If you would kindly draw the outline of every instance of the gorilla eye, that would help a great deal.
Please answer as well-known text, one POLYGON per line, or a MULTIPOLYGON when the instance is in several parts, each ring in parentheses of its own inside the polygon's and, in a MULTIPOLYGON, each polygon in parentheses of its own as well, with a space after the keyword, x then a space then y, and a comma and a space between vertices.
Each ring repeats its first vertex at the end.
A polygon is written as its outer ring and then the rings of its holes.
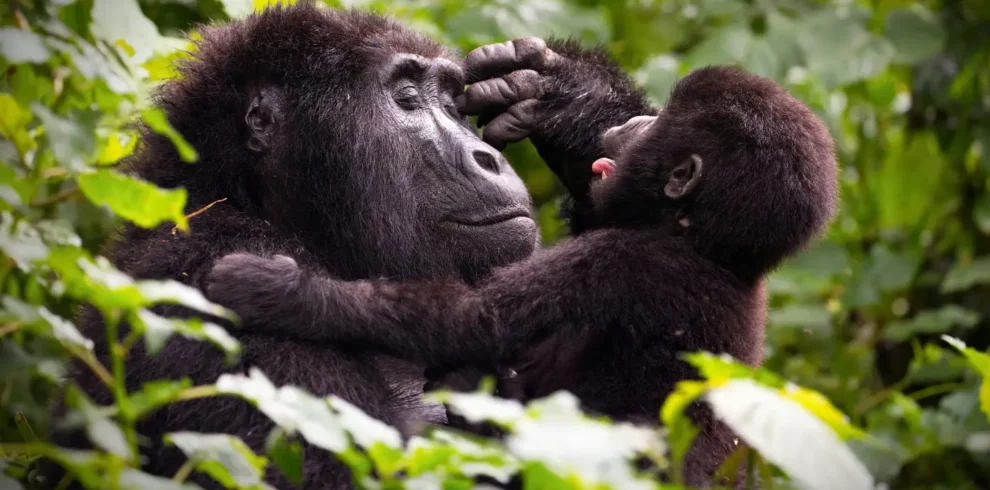
POLYGON ((415 86, 406 86, 395 93, 394 99, 403 109, 412 110, 418 108, 419 104, 419 93, 415 86))

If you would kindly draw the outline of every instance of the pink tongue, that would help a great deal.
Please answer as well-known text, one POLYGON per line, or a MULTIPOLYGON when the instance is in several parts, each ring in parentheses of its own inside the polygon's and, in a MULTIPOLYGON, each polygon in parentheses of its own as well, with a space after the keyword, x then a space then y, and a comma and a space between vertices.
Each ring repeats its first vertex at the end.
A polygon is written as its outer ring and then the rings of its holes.
POLYGON ((605 158, 601 158, 592 163, 592 169, 593 173, 598 174, 606 175, 610 174, 614 171, 615 165, 612 159, 605 158))

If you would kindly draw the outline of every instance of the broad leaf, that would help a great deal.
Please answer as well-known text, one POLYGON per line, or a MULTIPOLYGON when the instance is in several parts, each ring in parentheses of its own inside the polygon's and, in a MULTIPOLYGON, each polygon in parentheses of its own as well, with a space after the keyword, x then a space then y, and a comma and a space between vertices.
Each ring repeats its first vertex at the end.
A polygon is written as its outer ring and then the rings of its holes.
POLYGON ((228 488, 251 489, 274 489, 263 481, 264 471, 267 461, 265 457, 256 455, 240 438, 225 434, 204 434, 189 432, 178 432, 165 435, 165 441, 179 448, 194 463, 197 470, 206 473, 228 488))
POLYGON ((108 206, 114 213, 144 228, 152 228, 166 221, 173 221, 180 230, 187 230, 188 226, 183 210, 186 203, 186 189, 163 190, 150 183, 110 170, 98 170, 80 175, 78 180, 80 188, 89 200, 96 204, 108 206))
POLYGON ((842 443, 833 430, 794 401, 782 397, 778 392, 759 385, 750 380, 740 379, 710 390, 705 396, 719 419, 723 420, 749 445, 784 471, 804 488, 826 490, 836 489, 853 490, 872 490, 874 483, 872 476, 846 445, 842 443))
POLYGON ((276 388, 258 368, 251 368, 247 376, 238 374, 223 374, 216 382, 217 389, 221 392, 239 396, 251 402, 277 424, 291 434, 297 432, 311 444, 333 452, 340 453, 350 447, 341 419, 331 410, 327 401, 316 397, 296 387, 290 386, 276 388))
POLYGON ((157 108, 142 110, 141 116, 145 123, 154 131, 170 139, 182 159, 187 162, 195 162, 198 158, 198 154, 194 148, 190 145, 180 133, 174 129, 168 121, 164 112, 157 108))
POLYGON ((0 28, 0 54, 9 62, 13 64, 22 63, 42 63, 48 60, 50 53, 42 37, 35 33, 10 27, 0 28))

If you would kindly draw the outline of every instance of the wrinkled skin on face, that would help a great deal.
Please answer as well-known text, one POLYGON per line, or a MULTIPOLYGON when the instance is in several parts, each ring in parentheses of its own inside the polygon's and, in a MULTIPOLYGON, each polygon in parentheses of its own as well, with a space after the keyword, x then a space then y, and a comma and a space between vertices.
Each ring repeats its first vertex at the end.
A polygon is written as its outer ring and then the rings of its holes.
POLYGON ((382 276, 408 278, 456 275, 471 281, 488 273, 491 269, 523 259, 535 251, 539 238, 526 187, 502 155, 478 137, 455 105, 455 99, 463 93, 464 75, 459 65, 444 57, 429 57, 413 53, 395 53, 373 68, 359 82, 374 88, 347 94, 342 112, 363 112, 368 124, 345 131, 330 127, 331 134, 313 134, 313 139, 357 141, 349 162, 333 161, 337 152, 330 152, 331 161, 311 164, 332 171, 313 169, 305 180, 284 173, 286 163, 297 150, 289 147, 295 133, 310 131, 320 122, 290 88, 264 86, 254 95, 245 118, 251 132, 247 146, 265 160, 259 171, 272 195, 263 201, 274 204, 266 210, 272 220, 294 230, 306 230, 314 250, 324 250, 328 267, 342 277, 382 276), (350 196, 334 195, 334 188, 345 188, 350 196))
POLYGON ((425 161, 410 173, 411 186, 417 199, 417 217, 423 230, 430 230, 432 247, 450 252, 456 268, 465 275, 472 276, 482 272, 474 265, 499 266, 524 258, 534 251, 538 238, 535 221, 531 217, 529 192, 503 156, 474 133, 466 117, 458 111, 454 99, 463 92, 464 78, 461 67, 444 58, 427 59, 416 55, 398 54, 382 70, 383 111, 425 161))

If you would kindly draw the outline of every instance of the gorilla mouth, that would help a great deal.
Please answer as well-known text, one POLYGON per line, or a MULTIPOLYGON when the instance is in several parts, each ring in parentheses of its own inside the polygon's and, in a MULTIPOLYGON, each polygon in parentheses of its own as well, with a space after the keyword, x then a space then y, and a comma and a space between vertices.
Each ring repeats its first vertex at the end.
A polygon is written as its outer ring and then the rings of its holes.
POLYGON ((512 207, 492 214, 468 216, 452 216, 444 220, 451 223, 464 226, 475 227, 481 227, 494 225, 502 223, 518 218, 526 218, 531 220, 532 216, 528 210, 518 207, 512 207))
POLYGON ((601 180, 605 180, 615 170, 615 164, 614 160, 607 158, 600 158, 592 163, 592 172, 601 176, 601 180))

